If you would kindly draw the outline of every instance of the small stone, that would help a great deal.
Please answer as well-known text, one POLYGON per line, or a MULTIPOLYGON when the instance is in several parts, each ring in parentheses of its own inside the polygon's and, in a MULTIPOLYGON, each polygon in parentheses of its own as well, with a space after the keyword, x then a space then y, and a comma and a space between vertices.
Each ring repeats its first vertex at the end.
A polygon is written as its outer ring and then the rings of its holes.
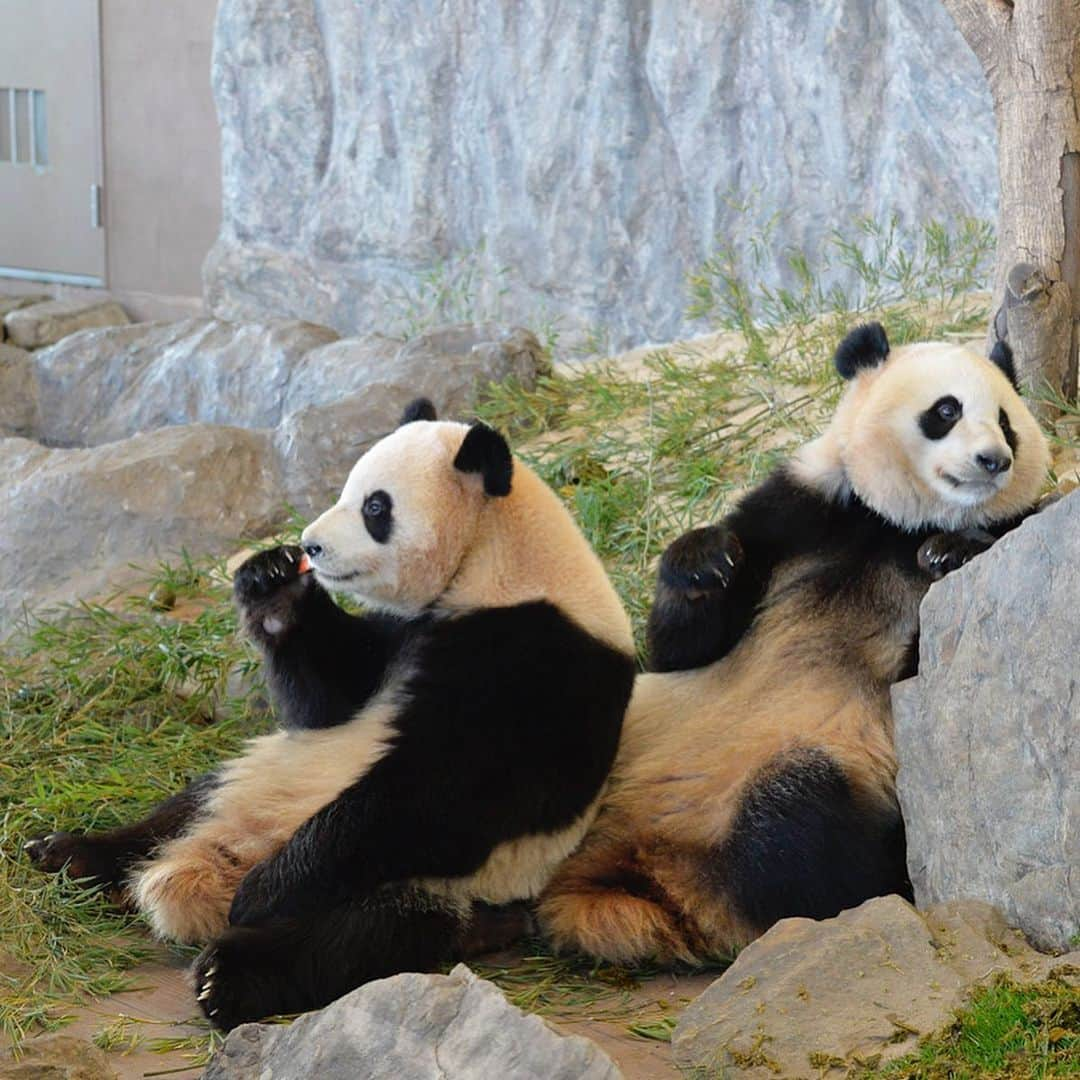
POLYGON ((0 295, 0 343, 6 338, 6 331, 3 324, 5 317, 11 312, 30 305, 42 303, 50 299, 49 295, 39 294, 30 294, 26 295, 0 295))
POLYGON ((158 611, 170 611, 175 607, 177 598, 175 591, 172 587, 164 583, 159 583, 152 588, 148 596, 148 603, 151 608, 158 611))
POLYGON ((31 352, 6 344, 0 344, 0 437, 13 436, 31 437, 36 432, 38 417, 38 397, 33 358, 31 352))
POLYGON ((35 349, 54 344, 79 330, 126 324, 131 322, 122 307, 111 299, 101 297, 83 300, 50 300, 16 309, 3 318, 8 338, 16 345, 30 349, 35 349))

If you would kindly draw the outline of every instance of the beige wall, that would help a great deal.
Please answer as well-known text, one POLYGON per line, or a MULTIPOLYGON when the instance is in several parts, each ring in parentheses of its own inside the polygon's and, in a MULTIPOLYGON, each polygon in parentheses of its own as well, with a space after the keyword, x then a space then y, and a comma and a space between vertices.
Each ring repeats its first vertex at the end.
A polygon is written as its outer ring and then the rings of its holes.
POLYGON ((201 295, 201 264, 217 234, 221 204, 219 135, 210 85, 210 68, 216 0, 101 0, 105 163, 105 216, 107 247, 107 287, 138 316, 153 318, 199 308, 201 295))

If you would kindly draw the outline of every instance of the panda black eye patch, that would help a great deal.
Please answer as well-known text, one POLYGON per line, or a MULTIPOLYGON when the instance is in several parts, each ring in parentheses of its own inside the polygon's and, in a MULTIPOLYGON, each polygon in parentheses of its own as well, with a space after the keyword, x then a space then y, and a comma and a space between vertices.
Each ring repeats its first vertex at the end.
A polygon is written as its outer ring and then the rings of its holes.
POLYGON ((922 413, 919 418, 919 425, 923 433, 928 439, 935 440, 943 438, 955 425, 959 420, 962 414, 962 404, 952 395, 940 398, 929 408, 922 413))
POLYGON ((1018 441, 1017 437, 1011 425, 1009 417, 1005 409, 1001 408, 999 411, 999 424, 1007 444, 1015 457, 1017 451, 1018 441))
POLYGON ((362 508, 362 514, 365 526, 370 536, 378 543, 387 543, 392 527, 392 498, 384 491, 378 490, 366 496, 362 508))

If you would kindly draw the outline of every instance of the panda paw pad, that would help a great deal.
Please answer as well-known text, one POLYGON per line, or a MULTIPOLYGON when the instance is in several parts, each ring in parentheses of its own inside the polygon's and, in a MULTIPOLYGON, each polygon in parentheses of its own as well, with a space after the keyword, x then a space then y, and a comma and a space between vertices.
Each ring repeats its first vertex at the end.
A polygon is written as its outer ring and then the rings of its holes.
POLYGON ((718 525, 691 530, 672 543, 664 553, 660 566, 660 581, 662 585, 682 593, 690 599, 722 591, 730 585, 744 559, 744 552, 738 537, 724 526, 718 525))

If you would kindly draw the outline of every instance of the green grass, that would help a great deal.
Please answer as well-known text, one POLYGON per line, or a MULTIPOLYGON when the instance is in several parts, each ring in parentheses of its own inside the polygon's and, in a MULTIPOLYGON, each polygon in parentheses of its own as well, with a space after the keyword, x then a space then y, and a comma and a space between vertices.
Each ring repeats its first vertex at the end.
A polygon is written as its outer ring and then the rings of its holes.
POLYGON ((160 570, 146 592, 165 581, 184 595, 200 594, 207 606, 188 622, 169 618, 141 603, 119 611, 98 605, 83 605, 58 621, 37 625, 21 648, 0 653, 0 923, 0 1029, 13 1040, 35 1025, 54 1025, 66 1005, 85 995, 107 994, 125 986, 123 971, 155 952, 144 931, 129 918, 114 914, 99 895, 82 891, 64 879, 34 872, 21 852, 22 843, 48 830, 106 828, 130 820, 236 750, 245 737, 269 723, 256 693, 230 696, 230 689, 255 667, 254 656, 238 639, 227 586, 211 565, 187 562, 160 570))
POLYGON ((1058 979, 1023 987, 1003 978, 975 992, 968 1006, 958 1013, 948 1030, 922 1043, 918 1051, 883 1068, 858 1074, 866 1080, 921 1080, 1027 1080, 1036 1078, 1080 1076, 1080 990, 1058 979))
MULTIPOLYGON (((720 346, 658 349, 634 372, 605 363, 562 365, 530 391, 511 384, 491 388, 480 409, 484 417, 510 433, 519 452, 560 493, 604 561, 639 630, 645 624, 656 557, 681 530, 717 518, 739 492, 762 478, 791 447, 812 436, 839 394, 829 358, 840 336, 858 320, 882 318, 894 344, 952 333, 980 334, 988 313, 969 293, 993 247, 985 228, 970 225, 951 235, 932 225, 904 244, 894 228, 863 225, 856 244, 836 238, 829 257, 855 269, 855 290, 820 289, 817 273, 802 256, 789 256, 796 287, 785 291, 750 285, 730 257, 721 253, 690 281, 695 316, 727 335, 720 346)), ((0 1027, 10 1038, 59 1022, 74 1003, 124 987, 127 971, 155 949, 138 921, 113 913, 102 897, 31 870, 20 850, 26 838, 51 829, 103 828, 131 819, 224 757, 268 723, 259 694, 250 688, 255 654, 238 639, 228 586, 215 563, 186 559, 157 567, 134 604, 85 605, 34 629, 20 648, 0 652, 0 1027)), ((536 951, 490 974, 517 1004, 537 1012, 605 1015, 646 1039, 670 1037, 670 1018, 660 1009, 636 1014, 627 993, 642 974, 536 951)), ((478 283, 476 262, 465 261, 436 271, 402 301, 402 334, 416 333, 436 320, 487 317, 496 310, 503 282, 478 283)), ((103 1033, 105 1041, 131 1038, 130 1025, 103 1033)), ((557 320, 547 321, 546 342, 558 350, 557 320)))

